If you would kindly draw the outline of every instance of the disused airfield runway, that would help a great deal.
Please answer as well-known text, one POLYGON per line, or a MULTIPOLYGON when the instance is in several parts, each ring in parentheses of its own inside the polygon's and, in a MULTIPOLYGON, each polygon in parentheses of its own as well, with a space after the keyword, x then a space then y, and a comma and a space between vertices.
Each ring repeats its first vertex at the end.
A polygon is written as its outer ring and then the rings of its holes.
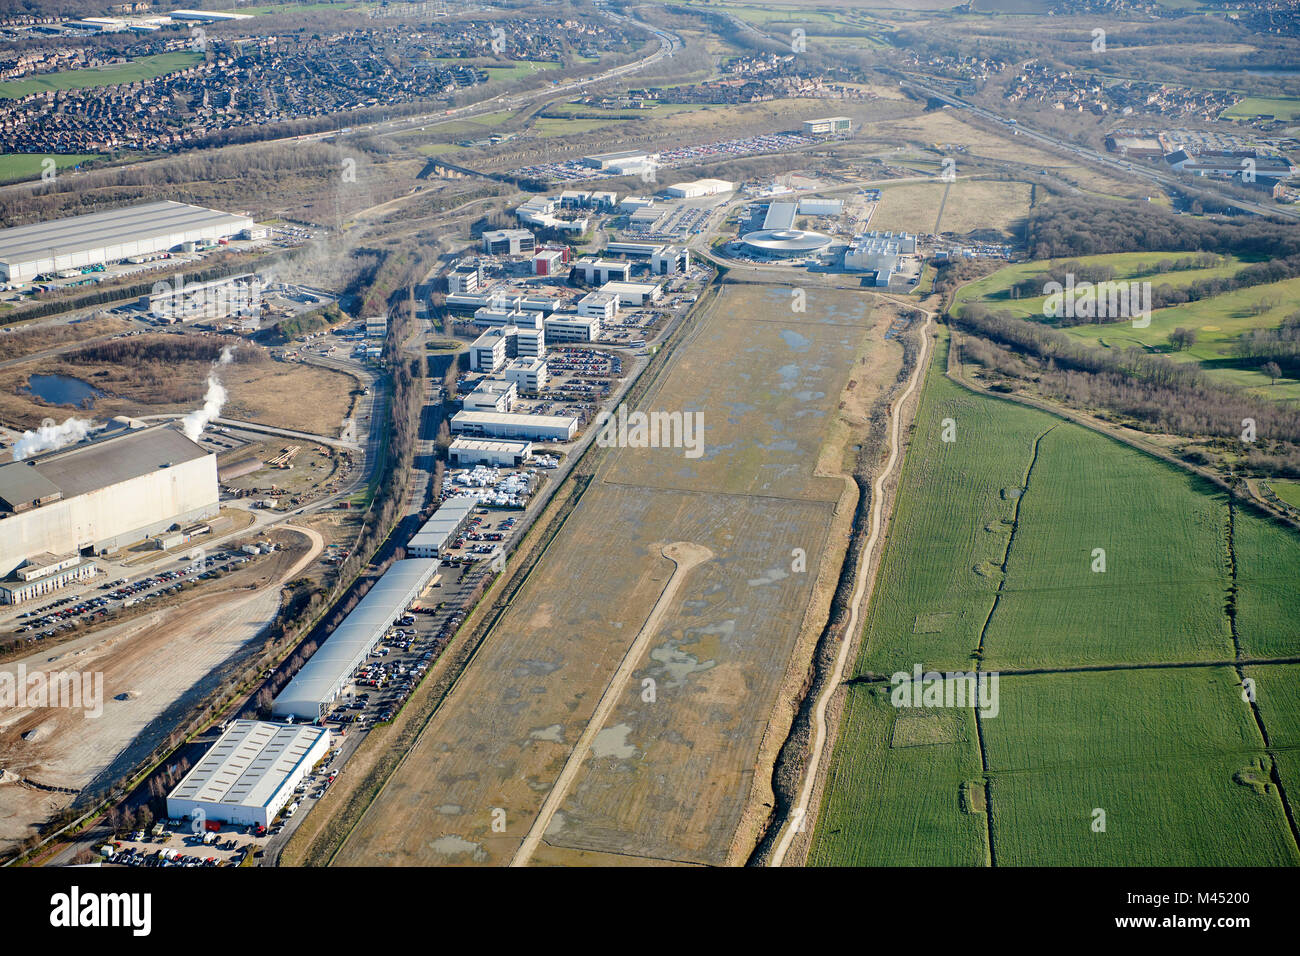
MULTIPOLYGON (((621 448, 614 451, 450 696, 332 860, 336 865, 479 864, 653 861, 718 865, 733 860, 737 828, 754 791, 754 766, 816 588, 845 484, 843 478, 814 473, 855 365, 878 340, 865 294, 843 291, 809 292, 806 313, 792 313, 790 289, 772 286, 725 287, 641 409, 703 414, 704 453, 692 458, 681 448, 621 448), (698 550, 689 568, 665 556, 664 549, 685 541, 698 550)), ((833 583, 844 543, 836 539, 827 575, 833 583)))

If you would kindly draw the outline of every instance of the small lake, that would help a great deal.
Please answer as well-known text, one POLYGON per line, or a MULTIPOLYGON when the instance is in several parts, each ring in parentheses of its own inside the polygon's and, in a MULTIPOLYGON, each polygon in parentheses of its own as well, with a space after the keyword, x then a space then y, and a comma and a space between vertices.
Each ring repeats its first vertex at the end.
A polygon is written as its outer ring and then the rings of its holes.
POLYGON ((51 404, 80 406, 84 401, 92 401, 106 394, 88 383, 76 378, 60 375, 31 375, 28 380, 27 389, 30 393, 51 404))

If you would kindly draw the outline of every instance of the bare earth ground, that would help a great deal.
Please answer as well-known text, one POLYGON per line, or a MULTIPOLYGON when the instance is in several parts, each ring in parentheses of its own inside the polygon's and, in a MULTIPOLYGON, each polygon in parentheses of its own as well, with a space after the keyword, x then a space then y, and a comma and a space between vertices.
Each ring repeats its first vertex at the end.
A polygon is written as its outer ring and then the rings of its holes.
POLYGON ((52 813, 76 799, 73 794, 47 792, 15 782, 14 775, 46 785, 80 790, 100 778, 124 772, 149 753, 171 729, 155 722, 168 708, 203 691, 206 678, 256 635, 278 610, 281 586, 313 561, 323 545, 318 534, 307 528, 272 532, 284 548, 221 580, 216 590, 202 592, 172 609, 150 613, 66 644, 52 652, 42 651, 2 666, 12 674, 22 662, 30 672, 86 671, 102 673, 103 715, 93 719, 80 709, 16 708, 0 721, 0 765, 6 772, 0 791, 0 842, 15 842, 28 835, 52 813))
POLYGON ((703 410, 707 451, 700 459, 686 459, 678 449, 618 449, 585 496, 448 699, 345 841, 335 864, 506 864, 515 856, 587 730, 592 742, 556 802, 533 862, 568 863, 617 857, 720 865, 737 859, 737 832, 756 788, 755 767, 823 566, 837 566, 843 545, 829 537, 844 490, 843 479, 813 473, 869 330, 871 298, 853 292, 809 291, 807 314, 792 313, 787 287, 730 287, 698 322, 694 337, 642 408, 703 410), (675 540, 706 547, 714 556, 686 574, 621 692, 602 721, 592 717, 674 575, 661 550, 675 540), (795 548, 806 553, 806 569, 791 564, 795 548))
MULTIPOLYGON (((229 395, 221 413, 226 417, 335 437, 352 403, 350 393, 357 381, 347 374, 307 364, 265 361, 256 363, 224 365, 219 376, 229 395)), ((178 400, 158 400, 147 386, 103 390, 118 393, 96 400, 89 409, 46 404, 21 391, 32 374, 65 374, 97 385, 99 372, 119 373, 113 366, 69 364, 54 358, 25 363, 0 371, 0 422, 19 428, 35 427, 46 417, 61 419, 75 415, 103 420, 119 415, 146 415, 187 412, 202 404, 211 365, 206 362, 180 362, 168 368, 168 388, 177 389, 178 400)))

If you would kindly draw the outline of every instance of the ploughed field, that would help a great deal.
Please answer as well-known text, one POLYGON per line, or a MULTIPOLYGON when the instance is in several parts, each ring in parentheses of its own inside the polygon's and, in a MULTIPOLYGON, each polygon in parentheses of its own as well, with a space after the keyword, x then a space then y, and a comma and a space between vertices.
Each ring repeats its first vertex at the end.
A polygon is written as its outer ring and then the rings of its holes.
POLYGON ((969 392, 944 377, 947 345, 941 341, 923 393, 890 532, 848 695, 809 858, 813 865, 1268 865, 1300 863, 1288 810, 1300 794, 1300 767, 1293 751, 1300 732, 1300 668, 1277 660, 1300 655, 1300 621, 1294 588, 1300 577, 1300 534, 1236 503, 1211 484, 1094 432, 1033 409, 969 392), (893 675, 987 672, 982 691, 997 691, 973 703, 959 694, 922 696, 893 675))
POLYGON ((644 863, 719 864, 736 860, 737 833, 753 793, 761 746, 813 597, 837 572, 844 543, 829 536, 845 480, 814 473, 835 425, 853 365, 875 350, 881 334, 865 294, 837 290, 809 291, 805 312, 793 312, 788 287, 727 285, 695 322, 638 409, 701 415, 703 443, 696 447, 610 448, 592 483, 423 734, 343 843, 334 864, 644 863), (685 565, 669 557, 684 551, 699 557, 685 565), (631 657, 631 669, 619 678, 620 663, 631 657))

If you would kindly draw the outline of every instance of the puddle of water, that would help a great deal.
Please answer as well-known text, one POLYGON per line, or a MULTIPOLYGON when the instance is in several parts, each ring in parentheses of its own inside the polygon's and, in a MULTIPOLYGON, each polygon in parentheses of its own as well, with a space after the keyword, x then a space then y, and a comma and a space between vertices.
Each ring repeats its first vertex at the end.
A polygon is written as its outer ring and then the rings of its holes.
POLYGON ((626 739, 631 730, 630 724, 619 724, 602 730, 594 737, 591 747, 593 754, 597 757, 613 757, 619 759, 628 759, 636 755, 637 749, 634 745, 627 743, 626 739))

